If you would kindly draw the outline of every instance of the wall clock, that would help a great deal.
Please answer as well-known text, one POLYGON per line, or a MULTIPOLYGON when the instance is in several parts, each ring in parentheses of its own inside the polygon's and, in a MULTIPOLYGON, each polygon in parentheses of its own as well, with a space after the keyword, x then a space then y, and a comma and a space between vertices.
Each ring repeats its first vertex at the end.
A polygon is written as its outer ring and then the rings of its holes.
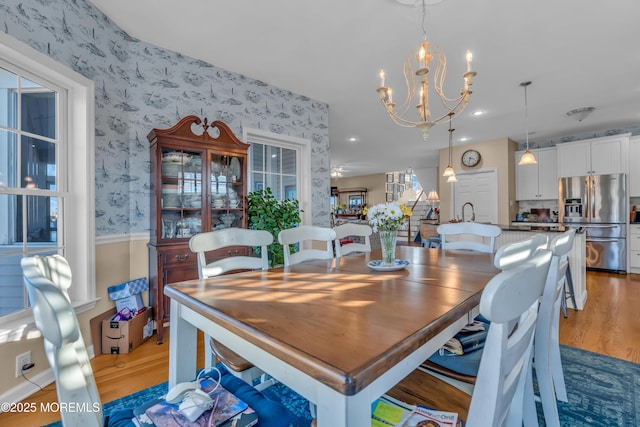
POLYGON ((461 161, 464 166, 470 167, 474 167, 478 165, 481 159, 481 155, 477 150, 471 149, 466 151, 462 154, 461 161))

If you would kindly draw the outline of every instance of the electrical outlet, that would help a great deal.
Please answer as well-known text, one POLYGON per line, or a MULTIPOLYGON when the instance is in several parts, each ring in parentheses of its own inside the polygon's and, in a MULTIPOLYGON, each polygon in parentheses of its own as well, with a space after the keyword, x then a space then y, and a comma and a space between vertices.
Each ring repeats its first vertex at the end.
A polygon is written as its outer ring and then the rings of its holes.
POLYGON ((16 357, 16 378, 21 376, 23 371, 22 367, 31 363, 31 352, 29 351, 24 353, 17 356, 16 357))

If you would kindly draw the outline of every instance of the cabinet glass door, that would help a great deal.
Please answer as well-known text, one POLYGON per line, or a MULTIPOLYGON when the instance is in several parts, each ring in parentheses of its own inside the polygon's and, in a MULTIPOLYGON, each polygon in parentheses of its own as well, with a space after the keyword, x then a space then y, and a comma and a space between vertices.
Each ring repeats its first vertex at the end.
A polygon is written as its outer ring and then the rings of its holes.
POLYGON ((211 175, 210 179, 211 193, 211 229, 215 230, 232 227, 242 227, 243 221, 243 205, 244 201, 243 184, 244 157, 230 156, 212 153, 210 158, 211 166, 211 175))
POLYGON ((161 239, 188 238, 202 231, 202 222, 201 218, 203 181, 202 176, 202 153, 162 148, 161 169, 161 239))

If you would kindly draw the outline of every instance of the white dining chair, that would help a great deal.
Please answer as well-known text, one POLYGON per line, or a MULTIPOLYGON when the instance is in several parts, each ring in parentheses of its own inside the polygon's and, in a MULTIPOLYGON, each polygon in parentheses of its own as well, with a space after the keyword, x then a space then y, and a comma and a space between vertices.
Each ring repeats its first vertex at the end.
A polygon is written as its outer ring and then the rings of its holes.
MULTIPOLYGON (((560 354, 559 337, 559 327, 560 307, 564 292, 565 276, 568 265, 568 254, 572 247, 575 236, 575 229, 571 229, 554 238, 548 246, 552 254, 550 266, 540 301, 534 343, 534 365, 546 426, 559 426, 559 419, 556 400, 568 402, 560 354)), ((475 384, 478 368, 478 360, 482 355, 482 349, 473 354, 451 357, 432 356, 422 367, 437 374, 439 378, 455 386, 468 393, 472 393, 473 387, 464 384, 475 384)), ((501 247, 496 254, 494 264, 497 268, 508 269, 519 264, 527 252, 535 251, 546 247, 547 236, 539 234, 529 239, 501 247)), ((530 425, 536 425, 535 402, 529 398, 525 403, 529 406, 526 416, 530 425)))
POLYGON ((268 269, 269 265, 268 256, 268 247, 273 241, 273 236, 268 231, 237 228, 226 228, 218 230, 196 234, 189 241, 190 250, 197 254, 198 266, 198 274, 200 279, 216 276, 234 270, 247 270, 268 269), (240 255, 234 250, 240 246, 252 248, 257 246, 260 250, 260 257, 240 255), (207 253, 227 248, 228 252, 223 257, 210 262, 206 260, 207 253))
POLYGON ((54 375, 58 400, 61 403, 73 402, 75 409, 66 409, 61 406, 60 415, 64 426, 86 426, 93 427, 102 426, 104 422, 100 397, 94 377, 91 365, 74 309, 69 300, 68 290, 72 282, 71 268, 65 258, 59 255, 24 257, 21 264, 36 326, 42 335, 44 343, 45 353, 54 375))
MULTIPOLYGON (((198 274, 200 279, 211 278, 234 270, 265 270, 269 269, 268 254, 268 247, 273 241, 273 235, 267 231, 237 228, 227 228, 208 232, 200 233, 192 237, 189 242, 190 249, 197 254, 198 266, 198 274), (207 254, 217 252, 220 258, 220 252, 226 250, 223 257, 207 263, 207 254), (256 247, 260 249, 260 256, 238 255, 256 247), (242 252, 238 249, 242 247, 242 252)), ((213 355, 227 367, 230 372, 250 385, 254 385, 254 380, 260 378, 260 382, 255 385, 256 389, 263 390, 274 383, 266 374, 251 363, 214 339, 205 334, 205 342, 209 342, 211 353, 207 352, 205 356, 205 366, 212 366, 213 355)))
MULTIPOLYGON (((479 349, 462 355, 451 356, 443 352, 437 352, 422 364, 423 368, 442 380, 451 384, 468 394, 472 394, 474 385, 476 381, 483 350, 479 349)), ((536 234, 526 239, 506 244, 500 247, 495 254, 493 262, 495 267, 503 271, 516 267, 527 261, 538 251, 547 247, 548 237, 542 234, 536 234)), ((485 329, 490 325, 485 322, 485 329)), ((485 319, 479 318, 484 323, 485 319)))
POLYGON ((554 238, 549 245, 549 249, 553 254, 549 271, 539 309, 539 313, 534 344, 534 365, 546 426, 560 425, 556 399, 564 402, 568 401, 560 353, 559 336, 559 322, 562 298, 564 298, 565 280, 568 263, 568 254, 572 247, 576 232, 575 228, 569 230, 554 238))
POLYGON ((293 265, 305 261, 315 259, 329 259, 333 258, 333 244, 336 238, 336 231, 330 228, 315 226, 304 225, 280 231, 278 238, 279 243, 283 246, 284 262, 285 266, 293 265), (324 242, 326 245, 326 250, 311 248, 312 241, 317 241, 324 242), (291 245, 298 245, 297 252, 291 253, 291 245))
MULTIPOLYGON (((533 342, 538 314, 538 300, 544 287, 550 264, 551 254, 549 250, 543 249, 536 252, 526 261, 503 271, 490 280, 482 294, 480 302, 480 313, 491 322, 483 351, 476 383, 473 392, 466 422, 466 427, 509 426, 521 426, 524 419, 525 399, 530 399, 527 395, 527 384, 530 373, 533 342)), ((452 386, 443 382, 438 382, 437 388, 424 388, 420 385, 427 383, 422 377, 429 374, 419 368, 413 372, 397 386, 409 391, 416 401, 407 403, 420 403, 433 400, 428 395, 435 393, 446 396, 452 386)))
POLYGON ((335 248, 336 258, 356 252, 371 252, 371 246, 370 237, 372 234, 372 229, 369 225, 363 224, 345 223, 334 228, 336 233, 335 244, 335 248), (341 244, 340 240, 345 239, 351 237, 355 237, 361 239, 362 241, 341 244))
POLYGON ((496 237, 501 234, 501 228, 495 225, 470 222, 460 222, 458 223, 452 223, 442 224, 438 226, 437 231, 440 236, 442 250, 451 249, 458 249, 471 250, 488 253, 493 253, 495 250, 495 245, 496 237), (450 237, 457 236, 453 239, 450 237))

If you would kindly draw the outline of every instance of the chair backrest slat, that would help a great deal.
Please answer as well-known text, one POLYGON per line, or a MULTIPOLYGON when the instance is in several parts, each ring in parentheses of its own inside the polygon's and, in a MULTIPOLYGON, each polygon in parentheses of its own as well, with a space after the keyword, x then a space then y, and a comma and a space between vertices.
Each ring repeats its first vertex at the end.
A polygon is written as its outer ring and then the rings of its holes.
POLYGON ((315 226, 304 225, 283 230, 279 233, 278 238, 279 243, 283 245, 284 260, 285 266, 296 264, 307 260, 318 259, 329 259, 333 258, 333 243, 336 238, 336 232, 330 228, 315 226), (326 250, 306 248, 305 244, 311 241, 321 241, 326 242, 326 250), (291 253, 290 245, 299 244, 299 252, 291 253))
POLYGON ((336 257, 338 257, 356 252, 371 252, 371 247, 370 237, 372 234, 372 229, 369 225, 361 224, 345 223, 334 228, 336 233, 335 248, 336 257), (363 242, 346 243, 342 246, 339 241, 348 237, 357 237, 362 238, 363 242))
POLYGON ((495 251, 495 238, 501 234, 501 228, 495 225, 470 222, 461 222, 459 223, 449 223, 438 226, 437 231, 440 235, 442 249, 463 249, 491 253, 495 251), (460 236, 457 240, 450 239, 451 236, 460 236))
POLYGON ((197 254, 199 279, 216 276, 234 270, 246 269, 251 270, 262 269, 266 270, 269 266, 268 255, 268 247, 273 241, 273 236, 268 231, 237 228, 228 228, 209 232, 200 233, 192 237, 189 242, 190 249, 197 254), (237 255, 231 254, 227 257, 208 263, 206 259, 206 253, 235 246, 260 247, 260 257, 237 255))

